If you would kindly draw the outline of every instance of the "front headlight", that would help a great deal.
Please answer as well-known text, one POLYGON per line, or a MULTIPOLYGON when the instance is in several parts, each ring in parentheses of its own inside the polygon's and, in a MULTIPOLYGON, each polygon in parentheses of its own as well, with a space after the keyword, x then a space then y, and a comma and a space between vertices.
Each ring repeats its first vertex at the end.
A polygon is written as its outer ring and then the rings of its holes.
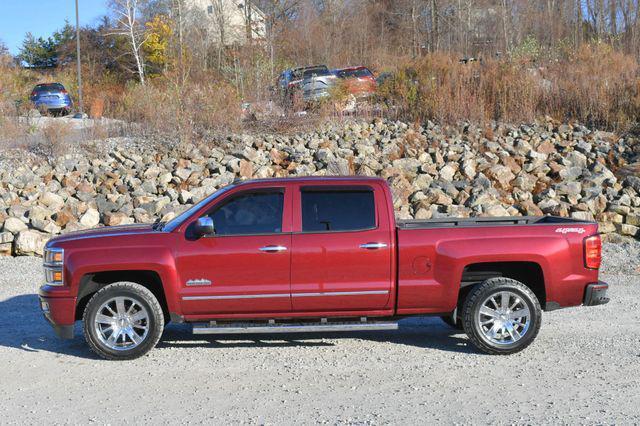
POLYGON ((64 282, 63 276, 64 250, 60 248, 45 248, 44 255, 44 269, 46 285, 57 286, 62 286, 64 282))

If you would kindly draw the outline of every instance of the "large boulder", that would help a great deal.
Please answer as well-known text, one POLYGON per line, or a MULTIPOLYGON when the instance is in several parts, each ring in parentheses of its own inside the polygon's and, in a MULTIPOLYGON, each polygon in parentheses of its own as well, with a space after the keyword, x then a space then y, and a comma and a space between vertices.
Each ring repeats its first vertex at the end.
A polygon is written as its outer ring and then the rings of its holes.
POLYGON ((19 232, 14 242, 14 255, 43 255, 44 248, 51 235, 33 230, 25 230, 20 232, 19 232))
POLYGON ((86 227, 94 227, 98 225, 100 221, 100 214, 97 210, 93 208, 89 208, 82 216, 79 223, 86 227))
POLYGON ((64 205, 64 201, 63 197, 59 195, 52 192, 46 192, 40 197, 40 202, 45 206, 52 210, 56 210, 60 209, 64 205))
POLYGON ((4 221, 3 230, 9 232, 15 235, 24 230, 28 229, 28 226, 21 220, 17 218, 13 217, 9 217, 4 221))

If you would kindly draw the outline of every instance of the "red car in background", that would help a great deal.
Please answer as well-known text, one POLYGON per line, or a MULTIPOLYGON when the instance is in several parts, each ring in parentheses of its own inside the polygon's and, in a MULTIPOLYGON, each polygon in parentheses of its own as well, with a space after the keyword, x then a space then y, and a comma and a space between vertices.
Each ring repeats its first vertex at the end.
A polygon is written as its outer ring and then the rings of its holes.
POLYGON ((354 67, 350 67, 332 70, 338 78, 343 79, 349 93, 357 97, 373 95, 377 88, 377 82, 372 72, 366 66, 358 66, 354 67))

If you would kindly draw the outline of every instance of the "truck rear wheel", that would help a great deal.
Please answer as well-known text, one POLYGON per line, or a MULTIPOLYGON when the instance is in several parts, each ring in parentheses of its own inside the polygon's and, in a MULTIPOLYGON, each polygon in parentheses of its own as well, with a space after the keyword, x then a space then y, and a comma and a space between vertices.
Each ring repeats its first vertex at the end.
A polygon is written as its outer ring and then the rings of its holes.
POLYGON ((533 342, 539 331, 541 324, 541 308, 538 300, 534 293, 525 285, 515 280, 507 278, 491 278, 480 284, 470 292, 466 299, 463 310, 463 327, 470 340, 483 352, 491 354, 510 354, 518 352, 524 349, 533 342))
POLYGON ((160 339, 164 326, 164 320, 162 308, 153 293, 143 286, 138 284, 126 282, 120 282, 106 286, 94 294, 87 304, 83 316, 85 339, 93 351, 103 358, 113 360, 126 360, 138 358, 152 349, 160 339))

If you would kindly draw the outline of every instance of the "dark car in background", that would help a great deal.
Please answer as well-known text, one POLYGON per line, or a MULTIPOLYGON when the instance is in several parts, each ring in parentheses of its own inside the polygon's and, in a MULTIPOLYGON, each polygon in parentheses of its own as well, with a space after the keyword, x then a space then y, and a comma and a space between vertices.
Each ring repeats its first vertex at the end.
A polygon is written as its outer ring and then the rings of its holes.
POLYGON ((378 75, 375 79, 376 80, 376 84, 378 87, 384 84, 393 78, 394 74, 390 72, 383 72, 378 75))
POLYGON ((349 93, 357 97, 366 97, 374 94, 377 88, 377 82, 372 72, 366 66, 356 66, 354 67, 350 67, 332 70, 333 72, 338 78, 342 79, 348 92, 349 93))
POLYGON ((30 99, 36 109, 43 110, 54 115, 65 115, 70 112, 73 104, 70 96, 64 86, 60 83, 44 83, 42 84, 37 84, 32 91, 30 99))

